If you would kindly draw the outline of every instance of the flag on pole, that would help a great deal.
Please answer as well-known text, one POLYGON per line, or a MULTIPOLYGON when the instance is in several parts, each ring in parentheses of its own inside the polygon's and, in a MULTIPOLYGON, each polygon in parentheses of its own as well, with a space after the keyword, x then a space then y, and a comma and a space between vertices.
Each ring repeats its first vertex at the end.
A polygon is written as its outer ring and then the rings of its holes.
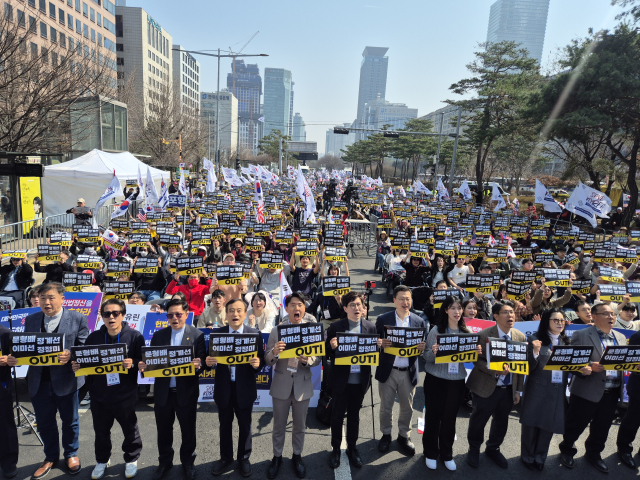
POLYGON ((104 241, 106 243, 111 246, 113 246, 119 239, 118 235, 110 229, 106 229, 102 234, 101 237, 104 241))
POLYGON ((114 174, 110 183, 107 188, 103 194, 98 200, 95 207, 94 206, 94 211, 97 210, 109 200, 116 197, 120 195, 121 189, 120 182, 116 175, 114 169, 114 174))
POLYGON ((406 197, 406 193, 403 187, 401 185, 399 188, 400 192, 400 194, 404 197, 406 197))
POLYGON ((493 186, 492 196, 491 200, 493 201, 497 201, 498 202, 494 210, 495 211, 497 211, 505 207, 506 207, 506 203, 500 192, 496 183, 494 183, 493 186))
POLYGON ((161 185, 161 192, 160 196, 158 200, 158 205, 164 210, 168 204, 169 200, 168 188, 162 176, 161 185))
POLYGON ((440 178, 437 185, 438 199, 440 201, 445 200, 449 200, 449 195, 448 190, 444 185, 441 178, 440 178))
POLYGON ((256 221, 259 223, 265 223, 264 212, 264 199, 262 190, 261 185, 259 180, 256 180, 255 184, 254 199, 257 205, 257 210, 256 221))
POLYGON ((395 197, 394 196, 393 192, 392 187, 389 187, 388 193, 387 191, 389 197, 391 198, 395 197))
POLYGON ((459 188, 459 193, 462 194, 464 201, 468 201, 472 200, 473 197, 469 188, 467 180, 466 181, 465 179, 459 188))
POLYGON ((609 218, 608 214, 611 210, 611 199, 603 193, 585 185, 580 181, 578 185, 567 202, 565 209, 588 220, 595 229, 597 222, 596 216, 603 218, 609 218))
POLYGON ((544 185, 538 180, 536 180, 535 193, 535 202, 543 205, 545 211, 550 212, 562 212, 562 209, 550 194, 544 185))
POLYGON ((186 195, 188 194, 188 190, 186 180, 184 174, 184 170, 181 169, 181 174, 179 182, 179 191, 182 195, 186 195))
POLYGON ((143 181, 142 176, 140 170, 140 165, 138 165, 137 181, 138 185, 139 193, 138 199, 139 198, 145 197, 146 190, 146 186, 144 182, 143 181))
POLYGON ((154 203, 158 203, 159 197, 150 171, 150 167, 148 165, 147 172, 147 179, 145 185, 145 204, 149 205, 153 205, 154 203))
POLYGON ((284 318, 284 306, 285 300, 287 296, 293 293, 287 281, 283 271, 281 271, 280 274, 280 318, 284 318))
POLYGON ((134 193, 126 199, 118 206, 115 208, 111 215, 111 219, 113 219, 121 216, 125 214, 126 214, 127 211, 130 205, 133 200, 134 193))
POLYGON ((147 219, 145 210, 142 208, 140 208, 137 215, 137 218, 143 222, 146 222, 146 218, 147 219))

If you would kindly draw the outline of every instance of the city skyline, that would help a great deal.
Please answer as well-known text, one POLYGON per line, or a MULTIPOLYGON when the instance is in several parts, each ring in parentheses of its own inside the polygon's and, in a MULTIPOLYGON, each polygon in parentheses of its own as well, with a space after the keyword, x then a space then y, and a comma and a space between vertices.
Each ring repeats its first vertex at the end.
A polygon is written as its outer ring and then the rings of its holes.
MULTIPOLYGON (((418 117, 445 106, 441 101, 457 98, 447 89, 451 84, 467 76, 465 65, 473 61, 479 43, 486 40, 491 5, 496 0, 465 0, 456 4, 413 1, 404 1, 391 7, 381 2, 340 2, 329 0, 321 6, 284 0, 274 7, 252 2, 252 15, 245 16, 241 25, 234 22, 218 22, 213 29, 210 17, 197 15, 188 23, 178 21, 174 11, 175 3, 168 0, 129 0, 127 5, 143 7, 171 32, 176 42, 191 50, 240 49, 255 32, 260 32, 242 51, 248 54, 269 54, 266 58, 246 58, 246 64, 257 64, 262 77, 266 68, 283 68, 295 74, 295 111, 304 116, 307 140, 318 142, 318 151, 323 153, 327 129, 356 119, 360 66, 363 49, 368 46, 383 46, 388 48, 389 64, 385 98, 392 102, 400 102, 418 110, 418 117), (301 22, 313 15, 314 21, 305 23, 305 35, 290 43, 285 27, 293 22, 301 22), (342 13, 337 17, 332 14, 337 8, 342 13), (370 28, 374 24, 382 24, 384 28, 370 28)), ((611 6, 609 0, 552 0, 550 4, 542 60, 543 70, 548 68, 560 48, 566 46, 572 39, 586 36, 589 29, 611 28, 618 22, 614 19, 620 8, 611 6)), ((200 57, 202 74, 200 91, 216 91, 217 63, 214 58, 200 57)), ((189 11, 206 11, 208 3, 200 0, 189 0, 189 11)), ((231 72, 231 61, 221 63, 221 79, 231 72)))

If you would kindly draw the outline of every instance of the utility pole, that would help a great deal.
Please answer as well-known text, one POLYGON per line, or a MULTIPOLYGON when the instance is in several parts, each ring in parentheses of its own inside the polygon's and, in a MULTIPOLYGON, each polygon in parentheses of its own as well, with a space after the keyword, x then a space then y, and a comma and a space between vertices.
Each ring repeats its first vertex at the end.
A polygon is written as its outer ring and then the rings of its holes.
POLYGON ((211 157, 211 135, 210 112, 208 115, 208 158, 210 161, 211 157))
POLYGON ((280 177, 282 174, 282 170, 283 164, 282 166, 283 153, 282 148, 283 150, 283 142, 282 137, 280 137, 279 144, 279 173, 280 177))
MULTIPOLYGON (((458 112, 457 124, 456 131, 451 167, 449 179, 449 195, 452 195, 453 175, 454 175, 455 165, 457 155, 457 151, 459 136, 461 119, 462 111, 462 107, 459 107, 458 112)), ((480 186, 477 187, 480 188, 480 186)))
POLYGON ((438 137, 438 146, 435 164, 433 184, 433 190, 436 190, 437 180, 438 165, 440 156, 442 133, 443 122, 444 112, 441 112, 440 126, 438 132, 440 134, 438 137))

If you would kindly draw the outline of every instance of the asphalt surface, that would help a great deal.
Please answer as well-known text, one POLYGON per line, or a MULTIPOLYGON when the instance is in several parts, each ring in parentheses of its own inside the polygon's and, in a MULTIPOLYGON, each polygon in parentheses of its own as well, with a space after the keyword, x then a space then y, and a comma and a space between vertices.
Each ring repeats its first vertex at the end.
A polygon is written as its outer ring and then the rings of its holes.
MULTIPOLYGON (((373 394, 374 416, 371 407, 371 395, 367 392, 360 418, 360 437, 358 446, 364 465, 361 469, 347 467, 336 475, 327 464, 330 451, 330 430, 315 418, 315 409, 309 409, 303 458, 307 465, 307 479, 326 479, 341 478, 368 479, 447 478, 457 477, 490 479, 533 478, 581 480, 607 477, 589 464, 584 455, 585 433, 579 440, 575 468, 571 470, 561 466, 558 445, 562 439, 559 435, 554 435, 544 472, 528 471, 519 461, 520 431, 517 409, 512 410, 508 433, 501 449, 509 462, 509 469, 502 469, 481 453, 479 469, 472 469, 466 462, 467 443, 466 436, 470 409, 463 405, 459 411, 457 427, 458 440, 454 443, 454 456, 458 469, 455 473, 449 472, 439 460, 437 471, 427 470, 422 453, 421 437, 417 432, 417 422, 422 413, 425 392, 420 382, 415 392, 412 440, 416 446, 416 456, 409 458, 400 453, 395 440, 386 454, 380 454, 376 448, 381 435, 379 428, 379 399, 375 380, 373 394)), ((200 403, 198 407, 197 437, 198 443, 196 465, 199 479, 211 478, 212 463, 219 459, 219 426, 217 410, 214 403, 200 403)), ((150 479, 157 465, 156 430, 152 399, 139 401, 137 414, 144 446, 138 464, 138 479, 150 479)), ((268 412, 253 412, 253 450, 251 458, 254 478, 265 478, 272 455, 272 414, 268 412)), ((392 309, 392 303, 386 300, 379 275, 373 273, 374 257, 359 256, 349 260, 352 288, 363 288, 365 280, 376 280, 378 284, 371 298, 369 320, 392 309)), ((20 454, 17 479, 28 479, 44 458, 43 451, 35 436, 26 430, 19 430, 20 454)), ((80 417, 80 446, 79 455, 83 468, 77 479, 90 479, 95 462, 93 449, 94 435, 90 410, 82 410, 80 417)), ((615 442, 620 419, 616 419, 610 431, 607 447, 602 456, 610 469, 610 478, 632 478, 640 475, 621 464, 617 456, 615 442)), ((112 430, 113 451, 110 466, 104 478, 124 478, 124 463, 121 450, 122 435, 117 423, 112 430)), ((289 422, 284 452, 284 461, 278 479, 295 479, 290 458, 292 453, 289 422)), ((176 422, 174 440, 176 465, 165 478, 171 480, 183 478, 179 462, 180 433, 176 422)), ((61 462, 60 469, 53 470, 48 479, 67 475, 61 462)), ((238 472, 231 469, 220 478, 242 479, 238 472)), ((26 390, 20 387, 22 403, 31 410, 26 390)), ((237 427, 234 426, 234 452, 237 445, 237 427)), ((392 438, 397 438, 397 427, 393 427, 392 438)), ((637 452, 640 440, 636 440, 634 451, 637 452)))

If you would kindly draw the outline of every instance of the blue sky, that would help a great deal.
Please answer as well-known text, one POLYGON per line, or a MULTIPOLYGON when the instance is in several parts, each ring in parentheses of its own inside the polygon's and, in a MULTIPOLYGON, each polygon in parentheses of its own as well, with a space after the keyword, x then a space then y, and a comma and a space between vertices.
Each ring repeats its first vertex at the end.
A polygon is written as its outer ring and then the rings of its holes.
MULTIPOLYGON (((243 53, 267 53, 270 57, 257 59, 262 75, 265 67, 291 69, 295 87, 294 111, 302 115, 307 125, 307 140, 317 141, 320 154, 324 154, 325 132, 332 125, 355 120, 361 55, 366 45, 388 47, 389 65, 386 96, 388 101, 405 103, 423 115, 443 106, 442 101, 454 97, 447 88, 467 75, 466 64, 473 60, 473 52, 486 37, 490 6, 495 0, 397 0, 393 2, 378 0, 287 0, 222 2, 215 0, 127 0, 127 6, 143 7, 172 36, 175 43, 192 50, 240 48, 256 31, 261 31, 246 48, 243 53)), ((588 28, 613 28, 619 8, 610 6, 610 0, 551 0, 542 61, 543 69, 572 38, 586 36, 588 28)), ((201 91, 215 91, 217 66, 215 57, 201 57, 201 91)), ((221 66, 221 87, 226 86, 226 76, 232 67, 228 58, 221 66)))

